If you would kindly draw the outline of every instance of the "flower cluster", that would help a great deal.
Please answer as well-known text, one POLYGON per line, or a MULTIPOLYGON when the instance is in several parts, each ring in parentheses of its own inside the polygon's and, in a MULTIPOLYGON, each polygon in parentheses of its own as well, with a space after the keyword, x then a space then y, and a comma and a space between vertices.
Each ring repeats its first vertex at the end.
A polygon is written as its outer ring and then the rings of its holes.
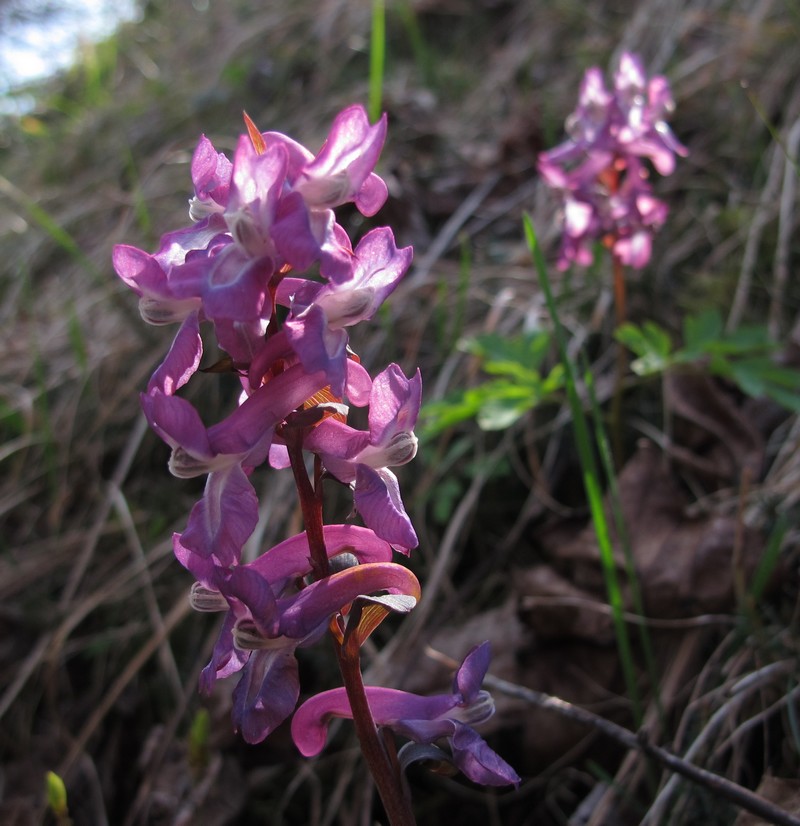
POLYGON ((670 130, 665 119, 674 107, 667 79, 661 75, 647 79, 641 60, 633 54, 623 53, 613 79, 613 92, 606 88, 601 70, 595 66, 586 71, 580 90, 578 105, 565 124, 569 138, 554 149, 540 154, 537 167, 546 183, 561 192, 564 199, 564 225, 558 267, 565 270, 572 262, 585 266, 592 262, 592 244, 599 239, 621 263, 638 269, 644 267, 650 259, 653 234, 663 225, 667 215, 667 206, 653 196, 646 159, 663 175, 672 174, 676 154, 686 156, 687 151, 670 130))
MULTIPOLYGON (((190 601, 197 610, 225 612, 220 634, 200 683, 208 693, 217 679, 240 674, 233 696, 233 722, 248 742, 260 742, 293 713, 300 694, 296 649, 313 644, 329 630, 341 646, 355 633, 359 646, 389 611, 410 611, 421 595, 414 573, 391 560, 395 550, 407 555, 418 543, 392 468, 410 462, 418 451, 414 429, 421 402, 421 374, 407 375, 394 363, 372 378, 349 346, 348 328, 372 317, 409 269, 412 248, 398 248, 389 227, 372 229, 354 247, 333 209, 350 202, 366 217, 375 214, 387 199, 387 184, 373 171, 386 136, 386 117, 372 126, 362 106, 350 106, 336 117, 327 140, 316 155, 280 132, 260 133, 247 117, 247 133, 239 138, 232 161, 202 137, 192 159, 191 226, 164 235, 154 255, 124 244, 115 247, 113 261, 117 273, 139 296, 141 315, 149 324, 180 324, 172 346, 140 398, 150 427, 171 447, 169 468, 177 478, 207 477, 203 494, 191 511, 185 529, 173 537, 175 556, 195 578, 190 601), (250 476, 263 464, 294 471, 307 529, 246 562, 242 552, 259 519, 259 501, 250 476), (226 355, 204 372, 232 371, 239 379, 238 403, 226 418, 207 427, 196 407, 177 392, 200 370, 204 338, 213 337, 226 355), (353 489, 354 508, 364 525, 322 524, 323 479, 333 478, 353 489), (346 422, 350 406, 368 407, 368 430, 355 429, 346 422), (313 479, 304 456, 314 455, 313 479)), ((464 722, 398 728, 392 721, 406 718, 406 699, 388 700, 381 689, 370 689, 376 725, 390 725, 412 739, 451 738, 456 764, 470 767, 477 761, 493 767, 488 774, 464 768, 477 782, 516 783, 519 779, 464 722)), ((478 678, 466 679, 448 708, 473 705, 478 697, 488 654, 478 678)), ((347 714, 347 697, 337 695, 334 713, 347 714)))

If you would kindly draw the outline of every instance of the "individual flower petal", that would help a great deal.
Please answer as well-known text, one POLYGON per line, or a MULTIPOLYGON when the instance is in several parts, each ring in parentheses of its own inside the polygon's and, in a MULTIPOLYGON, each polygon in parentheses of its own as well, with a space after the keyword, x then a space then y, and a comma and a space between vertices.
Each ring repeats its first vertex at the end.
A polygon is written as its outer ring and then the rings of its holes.
POLYGON ((242 735, 246 742, 253 744, 261 742, 293 712, 299 695, 299 683, 298 668, 293 646, 285 646, 280 648, 254 651, 243 669, 241 678, 233 693, 233 710, 232 715, 235 727, 242 735))
POLYGON ((191 165, 191 175, 195 190, 195 198, 191 201, 190 214, 194 220, 199 220, 211 213, 223 212, 228 200, 233 163, 222 153, 218 153, 209 139, 203 134, 194 152, 191 165))
POLYGON ((202 557, 215 559, 219 565, 225 567, 238 563, 242 548, 258 523, 258 500, 252 485, 240 465, 235 464, 209 474, 203 496, 193 507, 186 528, 181 535, 181 544, 202 557))
POLYGON ((189 314, 182 324, 165 359, 152 376, 148 385, 148 393, 156 388, 169 397, 181 388, 198 369, 203 351, 203 345, 199 330, 199 319, 196 312, 189 314))
POLYGON ((461 695, 468 704, 475 701, 489 667, 491 656, 491 648, 488 641, 471 649, 462 662, 454 677, 453 686, 453 693, 461 695))
POLYGON ((514 769, 495 752, 488 745, 475 730, 466 725, 457 723, 450 742, 455 764, 463 774, 475 783, 492 786, 519 785, 521 779, 514 769))
POLYGON ((173 459, 176 451, 181 451, 182 456, 198 469, 187 474, 176 473, 181 479, 203 474, 215 455, 211 447, 206 429, 196 409, 186 400, 178 396, 168 395, 157 387, 153 387, 150 391, 140 397, 142 407, 150 427, 169 445, 173 448, 173 459))
POLYGON ((410 570, 398 564, 388 562, 357 565, 312 583, 294 596, 278 600, 278 608, 280 615, 280 632, 289 638, 303 639, 357 597, 379 591, 385 591, 391 594, 407 594, 418 600, 421 592, 418 580, 410 570))
POLYGON ((224 679, 240 671, 246 664, 251 655, 251 651, 242 651, 234 647, 232 631, 237 618, 231 611, 225 618, 213 650, 211 659, 200 674, 200 691, 209 696, 217 679, 224 679))
MULTIPOLYGON (((307 534, 303 532, 285 540, 267 551, 247 566, 255 570, 268 581, 276 594, 281 594, 287 584, 296 579, 308 575, 312 570, 310 561, 311 555, 307 534)), ((345 552, 353 554, 360 563, 390 562, 392 558, 392 547, 367 528, 354 525, 325 525, 322 530, 327 553, 329 558, 345 552)))
POLYGON ((376 376, 370 397, 369 414, 370 440, 373 445, 387 445, 392 442, 397 433, 403 431, 412 432, 416 424, 421 404, 422 381, 419 368, 411 379, 407 378, 397 364, 390 364, 386 369, 376 376))
POLYGON ((419 544, 416 533, 403 505, 396 476, 386 467, 378 470, 362 465, 357 466, 354 494, 355 506, 367 526, 401 552, 407 554, 419 544))
POLYGON ((277 213, 287 171, 288 157, 285 147, 280 144, 274 144, 261 153, 257 153, 248 135, 242 135, 239 139, 234 157, 230 193, 224 217, 232 237, 241 251, 250 258, 257 259, 267 256, 275 257, 275 247, 271 232, 277 213))

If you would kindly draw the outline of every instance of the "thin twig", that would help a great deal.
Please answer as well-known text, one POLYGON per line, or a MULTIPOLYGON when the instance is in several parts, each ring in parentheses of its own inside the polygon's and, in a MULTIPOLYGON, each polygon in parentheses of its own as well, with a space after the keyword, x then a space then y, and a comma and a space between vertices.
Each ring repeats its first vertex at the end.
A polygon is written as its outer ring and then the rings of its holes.
MULTIPOLYGON (((729 690, 731 698, 714 712, 708 722, 681 759, 688 765, 695 765, 687 761, 695 759, 702 751, 711 738, 732 716, 754 691, 759 690, 777 676, 791 672, 793 664, 789 659, 772 663, 738 680, 729 690)), ((659 823, 666 812, 670 801, 678 786, 678 777, 672 777, 659 793, 643 823, 659 823)), ((800 819, 795 819, 795 823, 800 823, 800 819)), ((777 823, 784 821, 769 821, 777 823)))
POLYGON ((99 506, 82 553, 78 559, 62 592, 58 607, 63 610, 70 605, 78 589, 95 551, 111 510, 115 491, 121 489, 130 468, 144 436, 147 431, 147 423, 144 415, 140 414, 135 423, 122 454, 117 463, 106 494, 99 506))
POLYGON ((143 548, 125 497, 121 490, 111 483, 110 491, 114 506, 120 520, 130 548, 134 563, 140 565, 142 572, 142 594, 154 633, 164 636, 159 654, 162 668, 176 700, 179 704, 184 695, 179 670, 167 635, 163 635, 164 619, 155 592, 152 579, 143 548))
POLYGON ((782 154, 780 147, 774 145, 772 151, 767 180, 762 191, 759 203, 749 228, 736 289, 726 325, 726 331, 734 331, 740 322, 750 296, 750 291, 761 239, 764 229, 773 216, 781 184, 782 154))
POLYGON ((783 185, 779 211, 778 234, 773 272, 773 286, 768 318, 768 329, 772 341, 779 341, 782 314, 784 309, 786 288, 789 278, 790 245, 794 232, 794 214, 797 172, 796 164, 800 147, 800 118, 792 124, 786 142, 786 160, 784 170, 783 185))
POLYGON ((116 679, 79 733, 66 756, 59 765, 58 774, 62 776, 67 775, 85 747, 90 738, 129 683, 161 645, 163 641, 191 611, 189 601, 181 597, 164 618, 164 624, 161 632, 152 635, 137 653, 131 659, 124 670, 116 679))
POLYGON ((407 287, 416 288, 422 284, 435 264, 448 250, 464 224, 472 215, 498 182, 500 177, 497 173, 487 177, 473 189, 444 225, 434 240, 428 247, 427 252, 416 265, 413 273, 407 281, 407 287))

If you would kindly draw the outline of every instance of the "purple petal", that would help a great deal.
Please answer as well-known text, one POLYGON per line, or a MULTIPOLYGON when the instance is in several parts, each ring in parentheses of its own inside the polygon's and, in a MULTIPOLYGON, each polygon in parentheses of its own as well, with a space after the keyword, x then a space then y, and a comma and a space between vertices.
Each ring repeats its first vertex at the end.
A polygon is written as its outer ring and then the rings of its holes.
POLYGON ((421 375, 418 368, 412 379, 408 380, 398 365, 392 364, 375 377, 371 394, 369 412, 370 444, 384 446, 388 444, 396 433, 402 431, 412 432, 416 423, 421 403, 421 375))
POLYGON ((295 365, 260 387, 224 420, 208 429, 208 439, 215 453, 237 455, 246 458, 246 465, 257 465, 266 458, 274 427, 290 413, 324 386, 324 376, 320 373, 305 373, 300 365, 295 365))
POLYGON ((243 670, 241 678, 233 694, 233 707, 232 716, 234 724, 247 743, 257 743, 263 740, 292 713, 299 695, 299 685, 298 668, 293 645, 288 647, 253 652, 243 670))
POLYGON ((458 693, 462 696, 465 703, 470 703, 474 701, 481 687, 484 678, 488 669, 491 657, 491 644, 487 641, 474 647, 469 651, 455 675, 453 689, 454 693, 458 693))
MULTIPOLYGON (((278 595, 290 581, 308 574, 312 571, 307 533, 303 532, 285 540, 264 553, 246 567, 256 569, 269 583, 278 595)), ((379 538, 369 529, 353 525, 326 525, 322 528, 327 553, 329 558, 345 552, 353 553, 361 563, 391 562, 392 550, 389 544, 379 538)))
MULTIPOLYGON (((306 757, 314 756, 324 750, 329 722, 332 717, 352 719, 352 711, 344 688, 337 688, 312 696, 298 708, 292 721, 292 736, 299 751, 306 757)), ((366 691, 371 712, 375 723, 380 726, 395 726, 397 722, 407 719, 417 721, 433 720, 445 714, 455 705, 452 695, 439 695, 425 697, 395 689, 367 686, 366 691)), ((445 733, 452 731, 453 725, 445 725, 445 733)), ((433 739, 441 735, 434 733, 433 739)), ((436 727, 437 732, 442 729, 436 727)))
MULTIPOLYGON (((348 460, 355 456, 369 444, 369 434, 365 431, 357 430, 334 418, 328 418, 311 431, 304 441, 304 446, 307 450, 320 454, 326 464, 333 458, 348 460)), ((355 469, 348 473, 346 478, 342 478, 331 469, 327 468, 343 482, 348 483, 355 478, 355 469)))
POLYGON ((346 367, 346 374, 345 395, 350 403, 357 407, 364 407, 369 403, 372 387, 372 381, 367 370, 358 362, 348 357, 346 367))
POLYGON ((203 351, 203 345, 199 330, 199 315, 195 312, 188 316, 182 324, 164 361, 155 371, 148 385, 148 394, 156 387, 167 396, 173 395, 177 389, 184 385, 195 372, 199 366, 203 351))
POLYGON ((151 427, 162 439, 174 449, 180 447, 193 457, 201 461, 210 461, 215 456, 208 439, 207 431, 196 410, 189 402, 178 396, 168 396, 155 386, 149 393, 140 395, 142 408, 151 427))
POLYGON ((236 245, 229 245, 210 263, 206 288, 203 293, 203 306, 205 314, 209 319, 230 319, 238 321, 250 321, 256 319, 268 319, 272 306, 265 306, 269 280, 274 270, 272 257, 264 256, 254 259, 248 256, 236 245))
POLYGON ((295 352, 306 370, 310 372, 324 371, 332 392, 339 397, 343 396, 346 373, 346 349, 349 335, 343 330, 330 330, 324 310, 316 304, 307 308, 298 316, 289 317, 284 324, 284 331, 295 352))
POLYGON ((212 200, 223 207, 227 204, 232 168, 232 162, 222 153, 217 153, 211 142, 206 136, 202 135, 193 155, 191 166, 191 175, 197 197, 202 201, 212 200))
POLYGON ((476 783, 489 786, 519 785, 521 779, 509 764, 494 752, 475 730, 464 724, 456 722, 454 734, 450 740, 455 764, 464 775, 476 783))
POLYGON ((235 598, 247 608, 256 627, 261 634, 266 637, 275 637, 279 635, 278 628, 278 611, 274 593, 270 585, 262 575, 252 567, 245 565, 238 565, 233 567, 227 575, 222 590, 222 594, 235 598))
POLYGON ((314 582, 293 597, 278 600, 278 606, 281 613, 280 629, 282 634, 295 639, 301 639, 311 633, 329 618, 358 596, 380 591, 410 595, 418 599, 420 595, 419 582, 410 570, 398 564, 388 563, 369 563, 353 567, 314 582))
MULTIPOLYGON (((302 271, 307 270, 320 255, 320 243, 312 231, 308 209, 300 194, 292 191, 282 198, 275 221, 272 227, 272 237, 279 253, 295 270, 302 271)), ((330 221, 334 215, 330 212, 330 221)))
POLYGON ((200 690, 205 694, 210 694, 217 679, 223 679, 241 670, 249 659, 251 652, 237 650, 234 645, 232 632, 236 619, 234 613, 230 611, 223 622, 209 662, 200 674, 200 690))
POLYGON ((376 298, 369 318, 383 301, 395 288, 410 266, 413 256, 413 247, 397 248, 392 230, 387 227, 380 227, 372 230, 363 237, 354 250, 355 262, 355 269, 351 283, 362 287, 367 286, 376 291, 376 298))
POLYGON ((241 467, 237 464, 221 471, 216 471, 209 474, 203 497, 192 509, 186 529, 181 536, 181 543, 187 548, 206 558, 215 557, 221 566, 226 567, 238 563, 242 547, 256 526, 258 519, 258 501, 255 491, 241 467))
POLYGON ((186 298, 191 285, 181 284, 183 277, 181 272, 174 273, 173 270, 186 262, 194 253, 205 251, 213 241, 226 231, 225 222, 221 215, 210 215, 209 217, 188 227, 164 234, 160 239, 159 248, 154 257, 169 275, 170 287, 176 296, 186 298))
POLYGON ((181 534, 174 533, 172 538, 173 542, 173 551, 178 562, 192 574, 198 582, 209 589, 220 590, 223 570, 215 562, 214 558, 202 556, 186 547, 181 540, 181 534))
POLYGON ((133 246, 120 244, 114 247, 112 255, 112 262, 115 270, 121 279, 140 296, 147 294, 160 295, 169 295, 166 274, 153 256, 133 246))
POLYGON ((356 482, 354 496, 355 506, 367 526, 401 552, 406 554, 418 545, 418 540, 410 519, 404 509, 395 475, 386 468, 375 470, 364 465, 358 465, 356 473, 356 482))

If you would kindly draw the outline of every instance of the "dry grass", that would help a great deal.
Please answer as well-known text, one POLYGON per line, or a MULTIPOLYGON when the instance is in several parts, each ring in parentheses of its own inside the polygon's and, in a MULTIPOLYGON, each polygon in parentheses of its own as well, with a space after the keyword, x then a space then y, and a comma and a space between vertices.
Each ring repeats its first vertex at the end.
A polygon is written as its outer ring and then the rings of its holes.
MULTIPOLYGON (((169 536, 181 528, 197 489, 167 476, 165 447, 142 427, 136 397, 164 350, 171 331, 146 329, 109 263, 114 242, 153 246, 162 231, 184 222, 191 149, 202 131, 222 149, 232 148, 244 108, 263 129, 279 129, 314 146, 341 105, 366 99, 369 4, 330 0, 278 0, 265 4, 211 2, 202 13, 189 4, 151 3, 144 20, 121 31, 112 49, 98 49, 99 74, 79 69, 40 92, 38 109, 4 125, 0 166, 0 347, 0 513, 3 519, 0 563, 2 823, 34 823, 43 820, 42 777, 48 767, 66 773, 75 824, 353 824, 370 822, 370 791, 344 727, 330 753, 313 763, 301 762, 283 731, 258 748, 246 748, 230 735, 225 691, 211 705, 212 729, 203 755, 190 754, 188 729, 201 704, 194 689, 214 628, 186 610, 186 574, 170 560, 169 536)), ((633 287, 633 313, 674 327, 687 308, 712 307, 753 321, 771 317, 780 339, 797 348, 798 283, 774 262, 796 260, 797 213, 784 176, 787 160, 769 130, 786 142, 800 115, 799 15, 782 4, 712 0, 629 3, 421 0, 413 4, 426 58, 415 55, 398 7, 389 4, 389 60, 385 94, 391 132, 381 165, 392 195, 379 219, 416 247, 417 265, 371 334, 360 332, 355 347, 370 368, 394 359, 407 370, 420 363, 429 400, 477 379, 476 365, 457 348, 451 321, 464 248, 471 251, 463 332, 518 331, 546 320, 522 240, 520 212, 530 210, 547 244, 555 240, 552 204, 534 176, 536 152, 558 140, 585 67, 610 64, 623 47, 641 52, 651 70, 668 73, 678 103, 673 126, 692 154, 658 189, 673 207, 645 280, 633 287)), ((498 675, 573 699, 629 723, 613 649, 597 626, 592 639, 558 638, 558 618, 530 616, 521 574, 546 561, 582 591, 575 597, 593 606, 591 559, 559 555, 585 524, 577 472, 563 418, 547 410, 499 438, 467 426, 426 446, 403 481, 422 544, 412 563, 422 579, 426 599, 368 664, 375 677, 434 691, 450 680, 446 670, 423 657, 428 642, 457 658, 481 638, 492 638, 498 675)), ((797 542, 790 526, 782 559, 783 580, 765 604, 745 610, 733 593, 707 613, 728 618, 659 637, 663 714, 652 703, 646 718, 651 737, 750 787, 768 775, 797 776, 798 764, 797 542), (753 673, 761 676, 745 694, 730 688, 753 673)), ((601 742, 516 703, 501 701, 494 743, 527 779, 519 792, 497 796, 415 771, 412 778, 420 823, 530 824, 639 822, 650 810, 650 823, 731 823, 736 815, 705 793, 675 785, 601 742), (579 822, 570 814, 594 793, 594 814, 579 822)), ((758 558, 778 511, 797 516, 797 426, 764 406, 741 414, 763 441, 763 472, 742 492, 736 462, 730 478, 710 483, 677 466, 675 522, 683 527, 685 509, 698 500, 709 523, 728 517, 733 534, 715 533, 720 571, 746 546, 758 558), (752 547, 736 532, 753 530, 752 547)), ((607 290, 601 273, 572 276, 564 318, 610 375, 607 290)), ((263 474, 265 520, 251 551, 297 530, 298 515, 287 480, 263 474)), ((314 649, 303 660, 307 688, 327 686, 334 665, 314 649)), ((631 420, 662 421, 651 390, 631 394, 631 420)), ((205 401, 210 416, 230 403, 222 390, 205 401)), ((689 426, 688 449, 705 449, 689 426)))

